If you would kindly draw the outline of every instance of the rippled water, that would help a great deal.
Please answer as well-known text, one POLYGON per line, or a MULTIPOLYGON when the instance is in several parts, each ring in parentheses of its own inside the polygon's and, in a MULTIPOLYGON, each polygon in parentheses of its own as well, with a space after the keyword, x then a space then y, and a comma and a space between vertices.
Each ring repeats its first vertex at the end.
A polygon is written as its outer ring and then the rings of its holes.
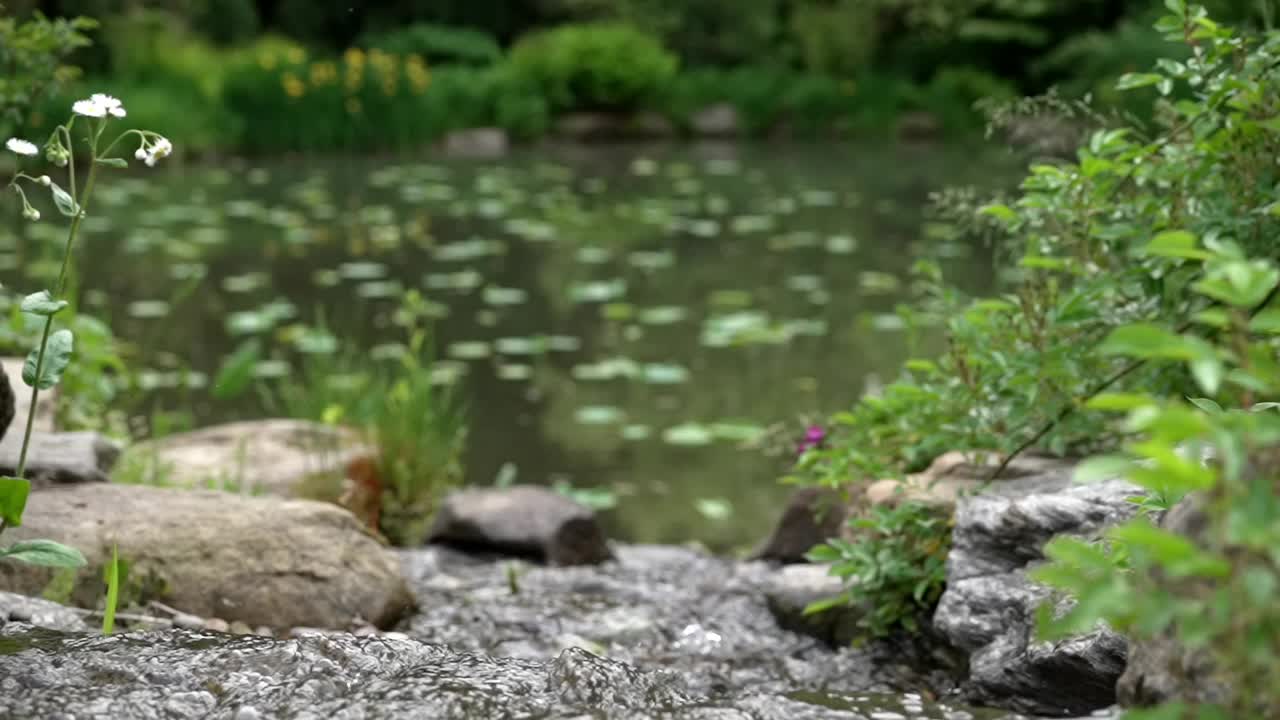
MULTIPOLYGON (((613 492, 617 505, 603 515, 616 537, 645 542, 700 540, 722 551, 758 540, 786 491, 775 482, 784 465, 738 447, 770 422, 844 407, 870 384, 887 379, 907 353, 907 340, 891 311, 908 295, 910 264, 927 247, 945 257, 948 275, 973 288, 988 285, 991 267, 982 249, 949 241, 945 228, 922 221, 926 194, 951 184, 997 185, 1012 176, 1013 160, 960 147, 824 146, 626 146, 526 150, 499 161, 447 161, 404 158, 319 159, 180 168, 111 178, 96 199, 79 264, 85 308, 108 317, 116 333, 134 344, 133 362, 147 370, 127 405, 142 416, 156 409, 191 411, 198 424, 266 414, 258 395, 214 401, 205 386, 224 356, 248 337, 262 336, 272 348, 257 372, 267 384, 292 370, 300 352, 350 346, 377 354, 403 338, 391 319, 404 290, 417 289, 437 319, 441 379, 458 378, 472 407, 468 478, 486 484, 497 477, 613 492)), ((9 288, 34 288, 52 273, 63 226, 51 220, 28 229, 27 243, 0 227, 0 279, 9 288)))

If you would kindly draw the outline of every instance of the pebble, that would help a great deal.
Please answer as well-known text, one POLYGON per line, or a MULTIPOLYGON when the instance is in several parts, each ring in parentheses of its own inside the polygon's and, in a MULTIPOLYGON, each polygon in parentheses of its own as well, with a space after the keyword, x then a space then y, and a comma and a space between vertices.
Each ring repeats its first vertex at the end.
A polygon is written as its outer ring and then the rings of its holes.
POLYGON ((233 720, 261 720, 262 716, 260 712, 255 708, 251 706, 243 706, 238 709, 233 717, 233 720))
POLYGON ((260 626, 254 629, 254 634, 264 637, 274 638, 275 634, 273 630, 269 627, 265 626, 260 626))
POLYGON ((253 633, 253 629, 248 624, 241 621, 235 621, 230 624, 229 630, 232 634, 241 635, 248 635, 253 633))
POLYGON ((200 630, 205 627, 205 623, 204 619, 197 616, 183 613, 174 616, 173 621, 174 626, 185 629, 192 630, 200 630))
POLYGON ((210 618, 204 621, 204 629, 211 632, 224 633, 230 633, 230 624, 226 621, 219 618, 210 618))

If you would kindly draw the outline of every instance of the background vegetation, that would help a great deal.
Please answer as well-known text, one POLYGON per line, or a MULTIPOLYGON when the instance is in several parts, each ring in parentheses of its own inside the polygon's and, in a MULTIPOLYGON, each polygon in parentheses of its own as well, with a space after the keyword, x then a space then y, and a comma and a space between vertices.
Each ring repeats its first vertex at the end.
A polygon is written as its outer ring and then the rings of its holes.
MULTIPOLYGON (((891 132, 908 114, 928 113, 930 131, 966 132, 982 127, 972 103, 983 97, 1009 98, 1060 86, 1069 98, 1092 93, 1105 102, 1120 103, 1113 83, 1122 73, 1144 68, 1168 51, 1150 25, 1160 11, 1159 2, 958 0, 547 0, 530 3, 394 0, 347 5, 289 0, 10 0, 7 12, 20 19, 39 11, 58 18, 90 17, 101 22, 93 45, 79 48, 73 58, 92 84, 109 83, 144 124, 183 139, 185 151, 279 152, 288 150, 406 148, 428 144, 452 129, 500 126, 520 140, 541 137, 562 114, 579 111, 649 112, 677 132, 688 132, 696 112, 726 102, 739 111, 741 132, 758 135, 780 132, 803 136, 891 132)), ((1248 28, 1270 24, 1272 5, 1265 0, 1216 0, 1209 5, 1215 17, 1248 28)), ((36 112, 31 123, 43 130, 64 100, 84 90, 74 85, 36 112)))

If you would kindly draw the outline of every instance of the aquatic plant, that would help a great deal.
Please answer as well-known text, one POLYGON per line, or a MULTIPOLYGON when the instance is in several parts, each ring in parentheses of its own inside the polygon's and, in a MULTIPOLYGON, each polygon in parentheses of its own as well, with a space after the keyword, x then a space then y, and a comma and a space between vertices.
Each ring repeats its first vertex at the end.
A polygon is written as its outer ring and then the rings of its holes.
MULTIPOLYGON (((74 336, 71 328, 54 329, 55 317, 70 305, 64 297, 75 244, 102 168, 127 168, 128 160, 114 155, 118 144, 131 136, 140 142, 133 156, 150 167, 173 152, 169 139, 147 130, 127 129, 108 142, 103 138, 111 123, 128 115, 121 101, 107 94, 96 94, 73 103, 71 119, 56 128, 42 147, 18 137, 6 140, 6 149, 28 163, 43 151, 44 159, 57 168, 66 168, 66 190, 47 174, 33 175, 19 169, 7 185, 21 201, 23 218, 34 223, 43 215, 32 203, 26 188, 49 192, 57 212, 70 219, 59 274, 53 289, 32 293, 21 299, 20 310, 42 327, 38 346, 27 356, 21 378, 31 389, 31 395, 15 477, 0 477, 0 533, 8 526, 20 527, 31 485, 25 474, 40 391, 56 386, 73 358, 74 336), (75 146, 77 137, 82 137, 89 165, 84 186, 78 186, 75 146), (73 136, 73 131, 83 131, 83 136, 73 136)), ((38 539, 16 542, 0 550, 0 556, 33 564, 68 567, 85 565, 81 552, 51 540, 38 539)))

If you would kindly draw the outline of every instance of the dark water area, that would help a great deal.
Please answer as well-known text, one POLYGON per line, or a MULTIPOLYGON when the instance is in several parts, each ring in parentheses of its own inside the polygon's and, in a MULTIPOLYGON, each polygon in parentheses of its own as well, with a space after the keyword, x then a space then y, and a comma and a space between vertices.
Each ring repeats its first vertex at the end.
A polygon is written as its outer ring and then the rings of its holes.
MULTIPOLYGON (((909 297, 911 264, 925 254, 941 257, 948 278, 973 291, 988 288, 993 274, 987 249, 953 240, 923 216, 928 194, 952 185, 1010 186, 1019 162, 997 149, 967 146, 759 145, 538 147, 495 160, 420 158, 314 158, 166 169, 108 176, 95 197, 76 265, 82 308, 107 320, 130 348, 129 361, 143 372, 121 403, 142 420, 159 411, 179 411, 197 425, 271 414, 259 393, 215 400, 207 386, 225 357, 249 337, 261 337, 269 348, 256 373, 266 387, 295 372, 302 353, 349 349, 375 357, 392 353, 406 337, 394 320, 405 291, 416 290, 433 322, 439 381, 457 384, 469 407, 467 478, 478 485, 507 480, 606 490, 617 502, 602 514, 614 536, 633 542, 700 541, 717 550, 738 550, 762 537, 788 491, 777 482, 787 463, 742 447, 773 422, 842 409, 875 384, 891 380, 909 347, 893 308, 909 297)), ((17 293, 49 283, 66 228, 49 214, 38 225, 0 227, 0 282, 17 293)))

